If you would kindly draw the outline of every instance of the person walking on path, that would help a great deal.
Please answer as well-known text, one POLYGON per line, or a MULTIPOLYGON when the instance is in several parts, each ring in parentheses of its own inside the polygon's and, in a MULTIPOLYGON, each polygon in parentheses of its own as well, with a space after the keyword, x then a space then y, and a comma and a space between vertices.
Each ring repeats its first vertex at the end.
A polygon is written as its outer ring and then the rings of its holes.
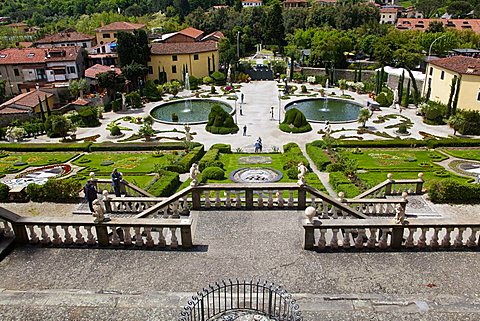
POLYGON ((245 126, 244 124, 243 131, 243 136, 246 136, 247 128, 246 124, 245 126))
POLYGON ((88 203, 91 213, 94 213, 93 201, 97 199, 97 191, 94 184, 89 180, 84 187, 84 190, 85 198, 88 203))
POLYGON ((112 173, 111 176, 113 186, 116 197, 120 197, 121 195, 121 184, 123 177, 121 173, 115 168, 112 173))

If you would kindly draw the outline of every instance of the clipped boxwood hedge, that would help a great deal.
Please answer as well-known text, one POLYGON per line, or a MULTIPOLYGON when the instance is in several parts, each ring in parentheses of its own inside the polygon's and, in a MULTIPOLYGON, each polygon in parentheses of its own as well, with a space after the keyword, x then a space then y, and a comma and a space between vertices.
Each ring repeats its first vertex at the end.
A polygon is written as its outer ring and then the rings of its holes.
POLYGON ((219 152, 226 154, 228 154, 232 152, 231 149, 231 145, 229 144, 223 144, 219 143, 211 146, 211 149, 215 149, 220 151, 219 152))
MULTIPOLYGON (((405 148, 410 147, 426 147, 430 148, 445 147, 476 147, 480 146, 480 139, 464 139, 459 138, 455 139, 441 139, 437 140, 433 139, 424 140, 408 139, 379 140, 367 140, 359 141, 339 140, 335 143, 338 147, 351 148, 357 147, 364 148, 390 148, 401 147, 405 148)), ((323 140, 317 140, 310 143, 314 146, 319 147, 323 146, 323 140)))
POLYGON ((209 179, 217 180, 221 180, 225 178, 225 173, 223 169, 219 167, 206 167, 202 172, 202 181, 204 181, 204 182, 209 179))
POLYGON ((193 163, 197 162, 202 158, 205 153, 203 144, 194 148, 177 163, 183 170, 182 172, 188 172, 193 163))
POLYGON ((480 184, 475 184, 463 183, 450 179, 444 179, 440 181, 434 181, 431 185, 428 192, 431 201, 435 203, 445 203, 468 204, 480 204, 480 184))
POLYGON ((92 144, 91 141, 87 143, 70 144, 64 143, 41 143, 37 144, 29 143, 16 143, 0 144, 0 150, 11 151, 25 152, 54 151, 82 151, 87 152, 92 144))
POLYGON ((307 153, 313 161, 316 167, 321 171, 325 171, 326 168, 331 162, 330 158, 324 153, 324 150, 320 147, 315 146, 309 143, 310 144, 306 144, 306 149, 307 153))
POLYGON ((8 200, 9 187, 6 184, 0 183, 0 202, 4 202, 8 200))
POLYGON ((38 202, 46 202, 67 203, 78 202, 78 192, 81 188, 81 183, 76 179, 71 178, 69 179, 61 179, 63 180, 50 179, 43 185, 31 184, 26 187, 26 192, 31 201, 38 202))
MULTIPOLYGON (((104 142, 106 143, 92 144, 89 151, 135 151, 158 150, 184 150, 186 145, 182 142, 168 142, 160 143, 156 142, 148 143, 121 143, 104 142)), ((197 142, 192 142, 194 148, 202 145, 197 142)))
POLYGON ((173 195, 176 191, 180 184, 179 174, 175 172, 167 171, 163 171, 155 178, 153 178, 157 180, 152 184, 151 184, 147 191, 153 195, 157 197, 167 197, 173 195))
POLYGON ((211 164, 218 163, 217 161, 221 150, 212 148, 210 150, 206 152, 202 158, 199 163, 199 170, 202 171, 207 167, 214 166, 222 167, 223 169, 223 166, 218 166, 218 164, 213 165, 211 164))
POLYGON ((329 181, 332 186, 337 193, 342 192, 344 193, 345 198, 352 198, 360 194, 360 189, 347 178, 343 172, 333 172, 331 173, 330 174, 329 181))

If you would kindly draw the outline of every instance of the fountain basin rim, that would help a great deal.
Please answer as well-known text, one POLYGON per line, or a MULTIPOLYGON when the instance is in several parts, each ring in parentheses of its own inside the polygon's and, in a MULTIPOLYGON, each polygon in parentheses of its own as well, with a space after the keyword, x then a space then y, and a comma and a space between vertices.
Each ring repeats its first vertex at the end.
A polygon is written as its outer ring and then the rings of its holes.
MULTIPOLYGON (((286 108, 298 102, 316 100, 335 100, 347 102, 357 105, 362 109, 367 107, 364 106, 360 103, 355 100, 345 99, 346 98, 332 97, 328 97, 328 99, 324 97, 320 97, 322 98, 303 98, 292 101, 288 103, 284 106, 284 112, 286 112, 286 108)), ((345 124, 350 123, 357 122, 357 120, 358 119, 341 121, 337 120, 320 120, 310 119, 306 118, 308 122, 317 123, 326 123, 327 121, 331 124, 345 124)))
POLYGON ((204 98, 190 97, 192 98, 178 99, 163 102, 158 105, 157 105, 150 110, 149 114, 154 120, 156 122, 169 125, 183 125, 187 124, 192 125, 206 124, 209 120, 203 121, 194 121, 186 122, 182 121, 176 122, 162 120, 155 118, 152 114, 153 110, 167 104, 178 102, 184 102, 188 100, 196 101, 206 101, 217 102, 225 104, 232 108, 232 110, 229 114, 233 116, 234 115, 236 111, 234 107, 229 104, 229 103, 219 99, 204 98))

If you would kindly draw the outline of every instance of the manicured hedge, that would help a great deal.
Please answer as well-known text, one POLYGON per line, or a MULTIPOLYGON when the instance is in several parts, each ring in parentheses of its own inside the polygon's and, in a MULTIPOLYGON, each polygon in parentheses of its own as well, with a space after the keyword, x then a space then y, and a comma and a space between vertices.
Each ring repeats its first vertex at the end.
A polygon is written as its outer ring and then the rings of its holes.
POLYGON ((166 171, 162 171, 156 178, 153 178, 157 180, 152 184, 151 184, 147 191, 153 195, 157 197, 167 197, 173 195, 177 189, 180 184, 179 174, 175 172, 166 171))
POLYGON ((315 146, 311 144, 306 144, 306 149, 307 153, 313 161, 315 165, 320 171, 324 171, 326 168, 331 162, 330 158, 325 154, 323 149, 320 147, 315 146))
POLYGON ((343 172, 332 172, 329 176, 329 181, 332 186, 337 193, 342 192, 344 192, 345 196, 345 198, 352 198, 360 194, 360 192, 359 188, 348 179, 343 172))
POLYGON ((429 189, 428 193, 431 201, 435 203, 445 203, 468 204, 480 204, 480 184, 475 184, 463 183, 450 179, 443 179, 445 180, 437 181, 433 182, 429 189))
MULTIPOLYGON (((152 143, 130 143, 126 144, 122 143, 121 144, 117 143, 105 142, 107 143, 92 144, 89 151, 134 151, 157 150, 184 150, 186 145, 182 142, 168 142, 160 143, 156 142, 152 143)), ((194 148, 195 147, 202 145, 197 142, 192 142, 194 148)))
POLYGON ((177 163, 183 170, 182 172, 188 172, 193 163, 197 162, 202 158, 205 153, 203 144, 194 148, 177 163))
POLYGON ((63 180, 50 179, 43 185, 31 184, 26 187, 26 192, 31 201, 38 202, 47 202, 66 203, 77 202, 79 197, 78 192, 82 187, 80 182, 76 179, 61 179, 63 180))
POLYGON ((220 144, 215 144, 211 146, 211 149, 216 149, 220 151, 222 153, 227 154, 232 152, 231 149, 231 145, 227 144, 222 144, 218 143, 220 144))
POLYGON ((300 148, 296 143, 289 143, 283 146, 284 154, 285 159, 283 169, 286 170, 293 168, 297 169, 298 163, 302 162, 307 168, 310 168, 310 165, 300 148))
MULTIPOLYGON (((476 147, 480 146, 480 139, 441 139, 437 140, 433 139, 424 140, 408 139, 395 139, 391 140, 368 140, 360 141, 338 140, 336 143, 338 147, 351 148, 357 147, 370 148, 387 148, 404 147, 402 148, 411 147, 426 147, 430 148, 445 147, 476 147)), ((310 143, 314 146, 319 147, 323 146, 323 140, 317 140, 310 143)))
POLYGON ((27 152, 50 151, 83 151, 87 152, 92 144, 91 141, 87 143, 70 144, 62 143, 41 143, 37 144, 21 143, 16 143, 0 144, 0 150, 10 151, 27 152))
POLYGON ((6 184, 0 183, 0 202, 4 202, 8 200, 9 187, 6 184))
MULTIPOLYGON (((219 165, 217 161, 221 150, 212 148, 208 151, 207 151, 200 161, 199 164, 199 170, 202 171, 207 167, 219 165), (212 165, 215 163, 217 165, 212 165)), ((223 169, 223 166, 219 166, 217 167, 222 167, 223 169)))
POLYGON ((210 179, 217 180, 221 180, 225 178, 225 173, 223 169, 219 167, 206 167, 202 172, 202 181, 206 182, 206 180, 210 179))

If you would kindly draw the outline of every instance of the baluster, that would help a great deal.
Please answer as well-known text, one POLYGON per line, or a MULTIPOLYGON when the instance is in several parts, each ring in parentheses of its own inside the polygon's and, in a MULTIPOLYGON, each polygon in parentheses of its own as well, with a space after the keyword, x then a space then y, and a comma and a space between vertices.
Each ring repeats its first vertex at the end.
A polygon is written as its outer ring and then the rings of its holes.
POLYGON ((75 238, 76 236, 75 244, 84 244, 85 242, 84 238, 80 230, 80 226, 75 226, 76 233, 75 238))
POLYGON ((53 237, 52 244, 56 245, 60 245, 62 242, 62 240, 57 230, 57 227, 54 225, 49 225, 49 226, 53 233, 53 237))
POLYGON ((407 248, 411 248, 414 247, 414 233, 416 232, 417 228, 408 228, 409 234, 407 237, 405 244, 405 245, 407 248))
POLYGON ((314 207, 315 209, 316 205, 315 199, 316 201, 315 195, 311 194, 310 193, 311 202, 310 206, 314 207))
POLYGON ((453 230, 453 228, 446 228, 446 233, 443 238, 441 243, 442 247, 449 247, 450 245, 451 235, 450 235, 453 230))
POLYGON ((465 230, 465 228, 458 228, 458 233, 454 241, 453 245, 458 248, 459 247, 463 247, 463 234, 465 230))
POLYGON ((73 239, 69 231, 69 226, 64 226, 63 224, 62 229, 66 232, 64 233, 65 235, 64 244, 68 245, 73 244, 73 239))
POLYGON ((473 228, 472 226, 471 231, 471 233, 466 243, 467 246, 469 247, 473 247, 477 246, 476 237, 477 231, 478 233, 478 228, 473 228))
POLYGON ((369 228, 370 234, 370 236, 367 242, 367 246, 368 248, 372 248, 375 247, 376 241, 376 237, 377 229, 375 228, 369 228))
POLYGON ((235 191, 236 195, 235 206, 237 208, 241 208, 242 204, 241 201, 240 191, 235 191))
POLYGON ((87 231, 87 245, 94 245, 96 244, 96 240, 92 232, 92 226, 88 226, 86 227, 85 227, 87 231))
POLYGON ((379 209, 378 214, 380 215, 384 214, 384 207, 382 203, 377 204, 379 205, 379 209))
POLYGON ((135 235, 135 245, 138 246, 143 246, 143 244, 144 244, 142 235, 140 231, 140 227, 134 227, 135 235))
POLYGON ((429 229, 430 228, 421 228, 421 234, 418 240, 417 245, 418 247, 423 248, 426 246, 426 234, 429 229))
POLYGON ((174 201, 172 205, 173 205, 172 216, 172 218, 180 218, 180 214, 179 207, 180 203, 177 199, 177 201, 174 201))
POLYGON ((288 207, 293 207, 294 205, 293 190, 289 190, 289 196, 288 203, 288 207))
POLYGON ((165 247, 166 245, 165 237, 163 232, 164 228, 159 228, 159 240, 158 245, 161 247, 165 247))
POLYGON ((338 207, 334 207, 336 206, 332 207, 332 218, 334 219, 338 219, 338 212, 342 210, 337 208, 338 207))
POLYGON ((211 204, 209 195, 209 191, 204 191, 205 199, 205 208, 207 208, 207 209, 211 207, 211 204))
POLYGON ((188 214, 190 209, 189 206, 188 202, 188 198, 186 194, 185 197, 184 195, 182 199, 183 201, 182 207, 183 209, 183 213, 188 214))
POLYGON ((277 197, 278 207, 281 208, 285 207, 284 206, 284 202, 283 195, 282 191, 279 191, 276 193, 277 197))
POLYGON ((120 240, 119 236, 117 232, 117 227, 115 226, 113 226, 111 227, 112 231, 112 239, 111 244, 114 246, 119 246, 120 244, 120 240))
POLYGON ((328 203, 326 203, 326 202, 322 200, 322 204, 321 202, 323 208, 322 209, 322 218, 327 219, 329 218, 329 212, 328 203))
POLYGON ((162 210, 163 210, 163 218, 168 218, 169 216, 168 208, 169 208, 168 206, 164 206, 162 210))
POLYGON ((258 194, 257 205, 258 203, 258 208, 263 208, 263 192, 260 191, 258 194))
POLYGON ((339 231, 339 229, 332 229, 332 238, 330 243, 330 247, 334 249, 337 249, 338 247, 338 239, 337 235, 339 231))
POLYGON ((131 232, 131 227, 123 227, 124 237, 124 245, 132 245, 132 240, 130 230, 131 232))
POLYGON ((14 234, 11 228, 9 223, 5 221, 4 223, 3 221, 4 229, 4 233, 5 237, 13 237, 14 235, 14 234))
POLYGON ((318 213, 318 217, 321 218, 322 218, 322 215, 321 214, 323 210, 322 205, 322 203, 318 203, 316 210, 316 216, 318 213))
POLYGON ((430 242, 430 246, 435 248, 438 247, 439 243, 438 242, 438 234, 440 230, 440 228, 434 228, 434 233, 430 242))
POLYGON ((382 233, 379 243, 378 242, 379 248, 384 249, 388 247, 388 235, 389 229, 387 228, 382 228, 380 229, 382 233))
POLYGON ((26 225, 27 229, 28 228, 30 236, 29 243, 33 244, 37 244, 39 241, 37 234, 36 234, 34 229, 34 225, 26 225))
POLYGON ((226 204, 225 202, 226 208, 230 209, 231 207, 231 198, 230 191, 226 191, 226 204))
POLYGON ((154 241, 151 232, 152 228, 148 227, 144 228, 144 229, 146 233, 146 246, 149 247, 153 247, 154 245, 154 241))
POLYGON ((268 192, 268 208, 271 208, 269 209, 273 208, 273 192, 274 191, 270 190, 268 192))
POLYGON ((221 207, 221 203, 220 192, 218 189, 215 193, 216 195, 215 202, 215 206, 216 208, 220 208, 221 207))
POLYGON ((325 235, 327 230, 325 229, 320 229, 320 235, 317 246, 319 250, 323 250, 325 248, 326 244, 326 240, 325 235))
POLYGON ((346 229, 345 231, 344 229, 343 236, 343 248, 349 248, 350 246, 350 231, 351 231, 350 229, 346 229))
POLYGON ((359 249, 363 248, 364 237, 365 233, 365 229, 359 229, 357 230, 358 232, 357 236, 354 240, 354 243, 356 248, 359 249))
MULTIPOLYGON (((40 243, 43 244, 48 244, 50 242, 50 238, 49 238, 47 233, 46 230, 46 226, 44 225, 38 225, 41 231, 40 238, 41 236, 40 243)), ((35 242, 38 243, 38 242, 39 241, 35 242)))
POLYGON ((177 248, 178 246, 178 242, 176 234, 177 229, 176 227, 172 227, 171 229, 170 227, 171 235, 171 245, 170 243, 171 248, 177 248))

